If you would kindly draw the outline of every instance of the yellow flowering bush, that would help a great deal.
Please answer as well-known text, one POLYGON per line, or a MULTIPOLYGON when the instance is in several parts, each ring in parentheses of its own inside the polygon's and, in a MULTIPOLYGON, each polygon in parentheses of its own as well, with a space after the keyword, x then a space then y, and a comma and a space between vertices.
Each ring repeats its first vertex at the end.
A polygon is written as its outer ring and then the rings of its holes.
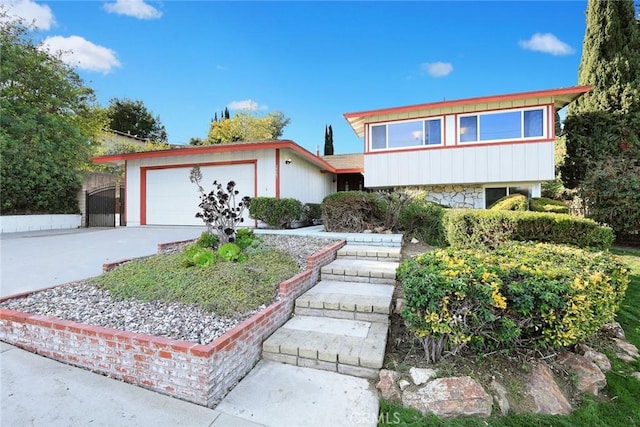
POLYGON ((434 362, 447 353, 455 353, 465 348, 480 351, 522 348, 555 348, 572 345, 588 337, 612 320, 624 295, 628 282, 628 271, 609 252, 594 252, 568 246, 539 243, 508 242, 491 251, 484 249, 462 249, 448 248, 431 251, 404 262, 398 270, 398 276, 403 286, 406 304, 402 314, 406 323, 423 345, 427 358, 434 362))

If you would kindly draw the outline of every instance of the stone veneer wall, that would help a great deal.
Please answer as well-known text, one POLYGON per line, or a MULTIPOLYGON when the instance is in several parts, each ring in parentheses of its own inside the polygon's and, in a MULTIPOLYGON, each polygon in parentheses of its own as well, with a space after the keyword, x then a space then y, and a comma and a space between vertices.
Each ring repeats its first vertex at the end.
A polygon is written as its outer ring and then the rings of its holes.
POLYGON ((484 198, 484 191, 482 187, 469 187, 454 185, 447 185, 443 186, 433 186, 421 188, 426 192, 426 200, 455 208, 483 208, 484 198))
MULTIPOLYGON (((311 256, 307 261, 307 269, 279 285, 277 301, 210 343, 205 345, 77 323, 65 320, 4 309, 0 309, 0 340, 38 354, 80 367, 201 405, 213 407, 250 371, 259 359, 263 341, 289 319, 293 310, 295 299, 318 282, 321 267, 335 260, 338 249, 346 244, 343 240, 311 256)), ((0 301, 27 296, 22 294, 4 298, 0 301)))

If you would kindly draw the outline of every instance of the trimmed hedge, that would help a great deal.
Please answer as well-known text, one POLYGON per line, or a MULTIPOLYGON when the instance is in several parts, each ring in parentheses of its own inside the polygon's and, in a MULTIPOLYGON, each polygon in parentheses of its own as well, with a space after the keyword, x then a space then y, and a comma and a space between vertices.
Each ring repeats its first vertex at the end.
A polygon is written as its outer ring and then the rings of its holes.
POLYGON ((303 206, 301 202, 292 198, 254 197, 251 201, 249 209, 249 213, 252 218, 262 221, 272 227, 279 229, 290 228, 291 222, 300 219, 303 214, 303 206))
POLYGON ((322 220, 322 211, 321 204, 317 203, 306 203, 303 208, 304 212, 307 222, 311 223, 315 220, 322 220))
POLYGON ((335 232, 361 232, 371 227, 372 223, 382 222, 378 218, 379 205, 375 193, 369 193, 361 191, 345 191, 335 193, 325 197, 322 203, 322 219, 326 231, 335 232))
POLYGON ((536 241, 604 249, 610 248, 614 240, 613 232, 610 227, 600 225, 593 220, 562 214, 484 210, 459 209, 447 210, 443 219, 444 233, 449 244, 461 248, 476 247, 481 246, 493 248, 512 240, 521 241, 536 241))
POLYGON ((435 362, 447 352, 455 353, 466 347, 478 352, 527 348, 556 348, 570 346, 591 336, 605 324, 612 321, 629 283, 628 270, 608 252, 592 252, 569 246, 541 243, 510 242, 492 250, 447 248, 428 252, 404 262, 398 270, 398 279, 402 282, 406 304, 402 314, 408 326, 421 342, 428 360, 435 362))
POLYGON ((446 240, 442 223, 446 208, 436 203, 427 201, 422 198, 414 198, 401 209, 398 220, 398 229, 408 234, 408 237, 414 237, 431 245, 436 246, 442 246, 446 245, 446 240))
POLYGON ((527 205, 528 205, 527 196, 520 194, 515 194, 506 196, 498 200, 488 208, 494 210, 526 211, 528 210, 527 205))
POLYGON ((530 211, 569 214, 569 208, 566 204, 561 201, 551 199, 542 197, 540 198, 532 198, 530 201, 530 211))

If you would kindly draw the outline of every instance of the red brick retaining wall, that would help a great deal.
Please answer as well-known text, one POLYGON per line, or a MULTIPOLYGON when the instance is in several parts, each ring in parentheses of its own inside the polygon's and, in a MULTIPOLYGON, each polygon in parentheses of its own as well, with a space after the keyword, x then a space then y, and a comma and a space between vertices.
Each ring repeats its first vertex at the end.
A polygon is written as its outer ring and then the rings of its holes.
MULTIPOLYGON (((337 252, 346 242, 338 242, 332 246, 309 257, 307 269, 279 285, 278 300, 207 345, 146 335, 82 324, 64 320, 5 309, 0 309, 0 340, 32 352, 93 371, 185 400, 213 408, 252 368, 260 357, 262 342, 288 320, 293 310, 295 299, 318 282, 320 274, 320 268, 334 260, 337 252)), ((22 294, 4 298, 0 301, 26 296, 22 294)))

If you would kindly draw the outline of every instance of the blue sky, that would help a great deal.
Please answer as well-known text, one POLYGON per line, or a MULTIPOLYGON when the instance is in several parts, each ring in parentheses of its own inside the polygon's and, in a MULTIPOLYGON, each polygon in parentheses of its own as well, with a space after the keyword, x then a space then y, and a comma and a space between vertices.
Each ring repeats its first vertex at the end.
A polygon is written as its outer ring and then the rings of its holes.
POLYGON ((251 109, 257 115, 279 110, 292 119, 283 136, 312 151, 323 148, 325 124, 333 125, 335 154, 362 151, 363 141, 354 134, 342 114, 350 112, 479 96, 563 87, 576 85, 585 25, 586 1, 482 1, 344 2, 146 1, 140 0, 62 1, 0 0, 10 13, 34 20, 39 29, 34 38, 54 50, 66 50, 65 60, 73 65, 104 107, 112 97, 140 100, 164 123, 171 143, 186 144, 191 137, 206 137, 213 114, 224 109, 251 109))

